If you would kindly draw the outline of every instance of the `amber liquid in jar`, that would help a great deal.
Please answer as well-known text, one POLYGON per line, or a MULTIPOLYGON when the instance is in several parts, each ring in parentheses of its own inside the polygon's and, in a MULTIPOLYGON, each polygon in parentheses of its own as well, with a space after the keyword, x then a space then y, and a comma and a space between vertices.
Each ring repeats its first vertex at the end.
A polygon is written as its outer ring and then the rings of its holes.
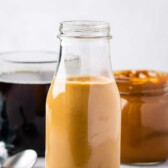
POLYGON ((160 72, 143 70, 137 71, 121 71, 115 72, 115 76, 122 100, 122 113, 121 136, 121 160, 123 163, 136 164, 153 164, 162 161, 166 160, 168 157, 168 74, 160 72))

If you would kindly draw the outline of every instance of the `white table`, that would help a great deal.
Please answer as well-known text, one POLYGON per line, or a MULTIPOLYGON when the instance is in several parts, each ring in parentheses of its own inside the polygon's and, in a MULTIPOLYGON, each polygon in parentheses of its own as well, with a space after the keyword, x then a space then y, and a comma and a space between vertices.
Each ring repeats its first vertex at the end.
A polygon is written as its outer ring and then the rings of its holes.
MULTIPOLYGON (((158 165, 152 166, 135 166, 121 165, 121 168, 168 168, 168 159, 167 161, 162 163, 158 165)), ((44 158, 39 158, 34 168, 45 168, 45 165, 44 158)))

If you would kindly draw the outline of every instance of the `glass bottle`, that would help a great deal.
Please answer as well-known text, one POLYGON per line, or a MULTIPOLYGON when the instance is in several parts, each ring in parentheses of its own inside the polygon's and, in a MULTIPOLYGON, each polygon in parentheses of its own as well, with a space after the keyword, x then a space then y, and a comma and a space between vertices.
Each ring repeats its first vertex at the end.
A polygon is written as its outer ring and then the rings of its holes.
POLYGON ((120 107, 120 98, 119 94, 112 71, 110 57, 110 28, 108 24, 104 22, 80 21, 69 21, 61 23, 59 38, 61 42, 60 47, 59 64, 48 93, 46 105, 46 168, 120 168, 120 107))

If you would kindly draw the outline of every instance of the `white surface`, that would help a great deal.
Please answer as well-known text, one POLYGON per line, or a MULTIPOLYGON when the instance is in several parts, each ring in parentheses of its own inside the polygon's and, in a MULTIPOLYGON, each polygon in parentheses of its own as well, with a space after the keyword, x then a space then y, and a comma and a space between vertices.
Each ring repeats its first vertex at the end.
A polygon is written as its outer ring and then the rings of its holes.
MULTIPOLYGON (((131 166, 121 165, 120 168, 168 168, 168 159, 167 161, 158 165, 154 166, 131 166)), ((34 168, 45 168, 45 165, 44 158, 39 158, 39 159, 36 164, 34 168)))
POLYGON ((29 1, 21 0, 0 0, 0 51, 27 50, 31 49, 40 50, 52 50, 57 51, 59 46, 56 36, 58 33, 59 22, 63 20, 88 19, 97 20, 104 20, 110 22, 113 37, 112 44, 112 60, 114 69, 133 68, 150 68, 168 71, 168 24, 167 20, 168 12, 168 0, 82 0, 84 1, 76 0, 27 0, 29 1))

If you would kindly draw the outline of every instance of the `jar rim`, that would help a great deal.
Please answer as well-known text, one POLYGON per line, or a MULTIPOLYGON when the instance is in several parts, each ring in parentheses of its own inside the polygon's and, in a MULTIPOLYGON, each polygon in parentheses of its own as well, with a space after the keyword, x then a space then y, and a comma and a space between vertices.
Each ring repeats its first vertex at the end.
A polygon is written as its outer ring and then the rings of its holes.
POLYGON ((110 31, 110 26, 108 22, 103 21, 99 21, 83 20, 72 20, 70 21, 64 21, 60 23, 60 35, 58 36, 59 38, 63 37, 84 38, 111 38, 110 31))
POLYGON ((168 73, 164 72, 157 71, 151 70, 120 70, 122 71, 117 71, 114 73, 117 84, 119 88, 120 94, 125 95, 153 95, 164 94, 168 94, 168 73), (148 76, 145 76, 146 75, 148 76))
POLYGON ((1 52, 0 55, 0 62, 8 63, 13 64, 40 64, 53 63, 57 63, 57 59, 58 53, 53 51, 40 51, 36 50, 38 51, 17 51, 1 52))

